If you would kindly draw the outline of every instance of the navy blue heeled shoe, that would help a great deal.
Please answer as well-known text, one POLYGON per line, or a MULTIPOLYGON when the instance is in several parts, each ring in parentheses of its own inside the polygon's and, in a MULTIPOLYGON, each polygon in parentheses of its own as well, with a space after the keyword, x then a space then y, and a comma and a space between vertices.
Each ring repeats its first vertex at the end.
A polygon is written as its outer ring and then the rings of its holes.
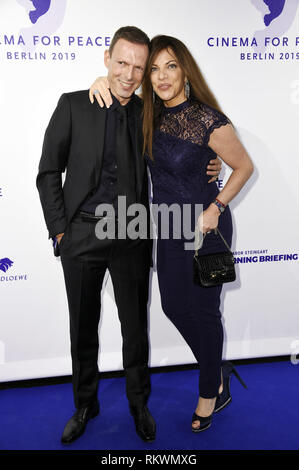
POLYGON ((235 366, 229 361, 225 361, 222 366, 223 391, 217 397, 215 405, 214 413, 218 412, 228 405, 232 400, 230 389, 230 385, 232 374, 236 375, 235 376, 243 386, 243 387, 247 389, 246 385, 236 370, 235 366))

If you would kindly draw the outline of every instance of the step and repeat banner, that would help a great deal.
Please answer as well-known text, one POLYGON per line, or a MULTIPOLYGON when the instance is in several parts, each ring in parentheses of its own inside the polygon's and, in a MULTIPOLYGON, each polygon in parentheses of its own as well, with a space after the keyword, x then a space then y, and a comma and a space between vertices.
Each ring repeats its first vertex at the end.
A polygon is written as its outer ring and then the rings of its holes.
MULTIPOLYGON (((231 204, 234 228, 233 248, 237 274, 236 282, 224 286, 221 301, 225 333, 224 356, 229 359, 290 355, 297 364, 299 348, 299 219, 298 177, 299 173, 298 127, 299 116, 299 0, 187 0, 183 2, 176 0, 134 0, 106 2, 98 0, 0 0, 0 7, 0 269, 0 382, 71 374, 68 308, 60 259, 53 256, 35 183, 45 129, 60 96, 64 92, 87 89, 98 75, 105 75, 103 57, 114 33, 121 26, 136 25, 152 37, 158 33, 178 37, 189 47, 223 110, 231 119, 255 166, 255 172, 246 186, 231 204)), ((155 268, 151 275, 151 293, 149 305, 150 366, 162 366, 195 362, 193 355, 178 332, 162 312, 155 268)), ((111 280, 107 272, 102 295, 103 305, 99 331, 100 339, 99 367, 101 371, 122 370, 121 337, 111 280)), ((218 185, 222 188, 230 174, 230 169, 224 165, 218 185)))

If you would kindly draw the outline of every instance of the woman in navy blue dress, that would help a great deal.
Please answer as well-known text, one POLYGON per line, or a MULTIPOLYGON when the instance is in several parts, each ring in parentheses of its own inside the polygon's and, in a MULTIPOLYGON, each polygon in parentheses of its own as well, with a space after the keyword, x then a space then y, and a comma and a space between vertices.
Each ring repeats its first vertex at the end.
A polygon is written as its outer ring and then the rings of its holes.
MULTIPOLYGON (((184 208, 189 207, 192 216, 190 229, 194 232, 197 223, 205 237, 201 250, 202 254, 225 251, 222 239, 213 231, 217 226, 230 246, 232 238, 232 220, 228 204, 244 185, 253 171, 253 165, 246 151, 236 135, 230 121, 221 110, 191 54, 182 42, 169 36, 157 36, 152 40, 149 59, 142 86, 142 97, 144 101, 144 151, 151 175, 153 187, 153 203, 158 206, 163 204, 169 207, 174 204, 182 210, 180 220, 170 219, 170 237, 164 238, 162 228, 167 221, 161 219, 157 225, 157 271, 163 311, 173 323, 189 345, 200 367, 198 404, 192 418, 192 430, 197 433, 210 427, 213 412, 221 409, 231 401, 229 383, 232 371, 238 376, 231 363, 222 362, 223 330, 219 306, 222 286, 205 288, 193 283, 193 262, 194 250, 186 248, 185 242, 191 242, 183 233, 178 239, 176 223, 182 228, 184 208), (210 161, 218 156, 232 168, 232 173, 224 188, 220 192, 216 183, 211 181, 205 170, 210 161), (198 220, 195 210, 197 204, 202 204, 203 210, 198 220)), ((101 88, 99 78, 90 90, 101 88)))
MULTIPOLYGON (((253 171, 252 162, 238 138, 230 121, 220 109, 191 54, 181 41, 167 36, 156 36, 151 42, 151 49, 142 89, 144 104, 144 146, 153 184, 153 204, 177 204, 182 208, 189 206, 193 217, 193 231, 197 222, 195 215, 196 204, 203 204, 203 211, 199 218, 199 225, 205 237, 200 253, 204 254, 225 251, 223 240, 213 231, 217 226, 230 246, 232 238, 232 220, 228 204, 244 185, 253 171), (216 183, 208 183, 209 178, 206 174, 206 165, 217 155, 234 170, 221 192, 216 183)), ((223 339, 223 330, 219 306, 222 286, 205 288, 194 284, 192 268, 194 250, 185 250, 186 237, 163 239, 161 228, 163 224, 158 224, 157 257, 157 272, 163 310, 187 342, 200 366, 199 401, 192 419, 192 430, 198 432, 210 427, 213 411, 221 409, 230 398, 227 379, 225 392, 221 383, 221 374, 223 339)), ((230 363, 222 366, 226 380, 232 371, 230 363)))

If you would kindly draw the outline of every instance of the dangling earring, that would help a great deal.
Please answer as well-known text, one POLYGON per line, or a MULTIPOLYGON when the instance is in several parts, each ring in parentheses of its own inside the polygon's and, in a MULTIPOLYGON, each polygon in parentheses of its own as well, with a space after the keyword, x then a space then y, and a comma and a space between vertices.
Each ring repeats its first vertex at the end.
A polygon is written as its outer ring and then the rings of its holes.
POLYGON ((153 102, 154 104, 156 99, 154 90, 153 89, 152 96, 153 102))
POLYGON ((188 100, 190 96, 190 85, 188 79, 185 83, 185 95, 188 100))

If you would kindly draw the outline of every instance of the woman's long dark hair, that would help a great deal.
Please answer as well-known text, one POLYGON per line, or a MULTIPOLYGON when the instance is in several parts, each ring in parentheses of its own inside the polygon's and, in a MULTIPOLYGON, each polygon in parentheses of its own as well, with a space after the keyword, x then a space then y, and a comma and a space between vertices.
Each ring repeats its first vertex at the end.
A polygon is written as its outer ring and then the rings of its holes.
POLYGON ((143 153, 147 152, 148 156, 153 159, 152 148, 153 131, 159 124, 163 106, 162 100, 155 94, 155 102, 153 102, 153 90, 151 82, 151 72, 152 66, 158 54, 165 49, 174 54, 180 66, 188 80, 190 85, 190 100, 197 101, 208 105, 223 113, 215 97, 211 91, 204 78, 197 63, 188 49, 180 40, 170 36, 158 35, 151 40, 150 53, 142 86, 142 97, 144 102, 143 121, 143 128, 144 142, 143 153))

